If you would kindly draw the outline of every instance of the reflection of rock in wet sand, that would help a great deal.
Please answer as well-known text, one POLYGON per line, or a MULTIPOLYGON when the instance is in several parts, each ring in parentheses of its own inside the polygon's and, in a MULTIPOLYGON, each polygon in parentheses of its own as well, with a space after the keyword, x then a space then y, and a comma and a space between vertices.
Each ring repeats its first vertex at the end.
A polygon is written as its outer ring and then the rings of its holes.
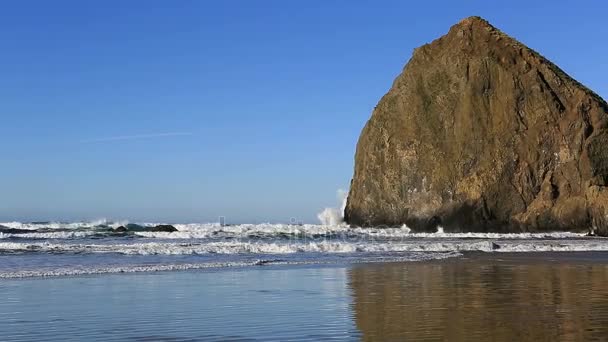
POLYGON ((497 261, 477 259, 468 261, 394 264, 354 267, 349 274, 349 285, 353 294, 353 309, 358 329, 362 332, 364 341, 454 340, 513 341, 522 340, 545 341, 570 340, 602 340, 608 338, 608 265, 597 263, 584 263, 572 264, 544 262, 497 261))

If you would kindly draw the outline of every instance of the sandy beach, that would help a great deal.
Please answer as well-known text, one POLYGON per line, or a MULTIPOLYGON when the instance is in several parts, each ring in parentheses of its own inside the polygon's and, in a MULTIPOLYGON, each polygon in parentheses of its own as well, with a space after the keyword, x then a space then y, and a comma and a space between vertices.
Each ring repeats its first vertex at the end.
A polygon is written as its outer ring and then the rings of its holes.
POLYGON ((601 252, 547 253, 465 253, 461 257, 442 260, 409 262, 289 266, 267 266, 193 271, 95 275, 68 277, 9 279, 0 282, 0 326, 5 341, 41 340, 226 341, 343 340, 388 341, 421 340, 567 341, 601 340, 608 336, 608 253, 601 252))

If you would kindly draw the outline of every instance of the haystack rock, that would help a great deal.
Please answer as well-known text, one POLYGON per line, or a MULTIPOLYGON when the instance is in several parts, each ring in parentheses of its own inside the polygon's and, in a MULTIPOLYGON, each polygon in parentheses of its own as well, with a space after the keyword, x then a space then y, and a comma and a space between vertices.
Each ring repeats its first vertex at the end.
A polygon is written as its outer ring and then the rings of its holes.
POLYGON ((446 35, 417 49, 386 95, 381 99, 363 130, 357 145, 354 174, 345 211, 345 220, 353 226, 397 226, 405 224, 415 231, 435 231, 439 225, 446 231, 530 232, 563 230, 576 231, 592 230, 599 235, 608 235, 608 104, 596 94, 569 76, 553 63, 478 17, 470 17, 453 26, 446 35))

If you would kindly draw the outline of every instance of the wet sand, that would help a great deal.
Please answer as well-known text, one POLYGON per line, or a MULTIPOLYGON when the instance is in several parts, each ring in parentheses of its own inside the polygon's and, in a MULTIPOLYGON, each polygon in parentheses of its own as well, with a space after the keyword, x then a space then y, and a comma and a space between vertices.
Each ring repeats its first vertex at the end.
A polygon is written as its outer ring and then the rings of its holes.
POLYGON ((432 262, 354 267, 348 271, 349 287, 352 291, 353 307, 356 324, 365 341, 443 340, 458 341, 559 341, 608 340, 608 253, 571 252, 567 253, 512 253, 508 254, 468 253, 461 258, 432 262))
POLYGON ((321 340, 378 341, 600 341, 608 339, 608 252, 570 252, 566 253, 468 253, 459 258, 417 262, 311 266, 263 266, 252 268, 44 278, 0 280, 0 329, 3 341, 53 340, 210 341, 317 341, 321 340))

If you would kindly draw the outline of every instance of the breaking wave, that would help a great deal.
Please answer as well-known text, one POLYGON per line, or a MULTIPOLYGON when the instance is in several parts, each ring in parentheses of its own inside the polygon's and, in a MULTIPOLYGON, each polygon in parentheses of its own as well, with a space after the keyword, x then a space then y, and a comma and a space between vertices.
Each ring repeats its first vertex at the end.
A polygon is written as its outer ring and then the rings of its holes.
POLYGON ((306 224, 255 224, 223 225, 215 223, 174 224, 175 232, 152 231, 159 223, 144 223, 132 224, 103 220, 88 222, 36 222, 28 223, 14 222, 0 223, 0 254, 5 262, 0 264, 0 278, 163 271, 279 264, 289 265, 308 264, 435 260, 456 257, 470 251, 490 253, 523 252, 608 251, 608 239, 587 237, 580 233, 560 232, 505 234, 497 233, 447 233, 440 229, 433 233, 414 233, 406 226, 390 228, 353 228, 341 223, 342 216, 339 211, 327 216, 322 225, 306 224), (132 229, 114 231, 117 226, 136 227, 132 229))
POLYGON ((51 229, 74 229, 97 228, 115 228, 119 226, 128 224, 128 221, 110 221, 106 219, 99 219, 99 220, 75 222, 18 222, 16 221, 0 223, 0 228, 4 228, 28 230, 51 229))
POLYGON ((343 253, 421 252, 461 252, 470 251, 493 252, 534 252, 541 251, 545 252, 556 251, 608 251, 608 240, 603 239, 591 240, 535 240, 515 239, 511 240, 441 239, 414 239, 410 240, 396 241, 369 240, 352 242, 333 240, 309 241, 238 241, 196 242, 155 242, 108 244, 55 243, 45 242, 36 243, 18 242, 0 242, 0 253, 24 253, 28 252, 45 253, 70 253, 75 254, 114 253, 128 255, 192 255, 215 254, 281 254, 304 253, 324 253, 328 254, 343 253))
MULTIPOLYGON (((451 238, 474 239, 541 239, 584 238, 583 234, 567 232, 525 233, 446 233, 441 229, 434 233, 413 233, 408 227, 404 226, 397 228, 352 228, 344 224, 334 225, 318 225, 306 224, 302 225, 284 224, 246 224, 225 226, 215 223, 197 224, 173 224, 177 232, 163 232, 135 231, 132 235, 137 237, 155 239, 197 239, 220 238, 264 238, 268 239, 277 238, 363 238, 378 237, 390 239, 409 238, 451 238)), ((0 223, 0 239, 77 239, 93 237, 102 237, 109 232, 109 228, 123 225, 123 223, 111 223, 101 226, 95 226, 88 223, 72 223, 64 224, 56 223, 46 224, 0 223), (2 226, 12 229, 21 229, 25 232, 9 233, 2 232, 2 226)), ((158 223, 143 223, 142 226, 154 226, 158 223)))

